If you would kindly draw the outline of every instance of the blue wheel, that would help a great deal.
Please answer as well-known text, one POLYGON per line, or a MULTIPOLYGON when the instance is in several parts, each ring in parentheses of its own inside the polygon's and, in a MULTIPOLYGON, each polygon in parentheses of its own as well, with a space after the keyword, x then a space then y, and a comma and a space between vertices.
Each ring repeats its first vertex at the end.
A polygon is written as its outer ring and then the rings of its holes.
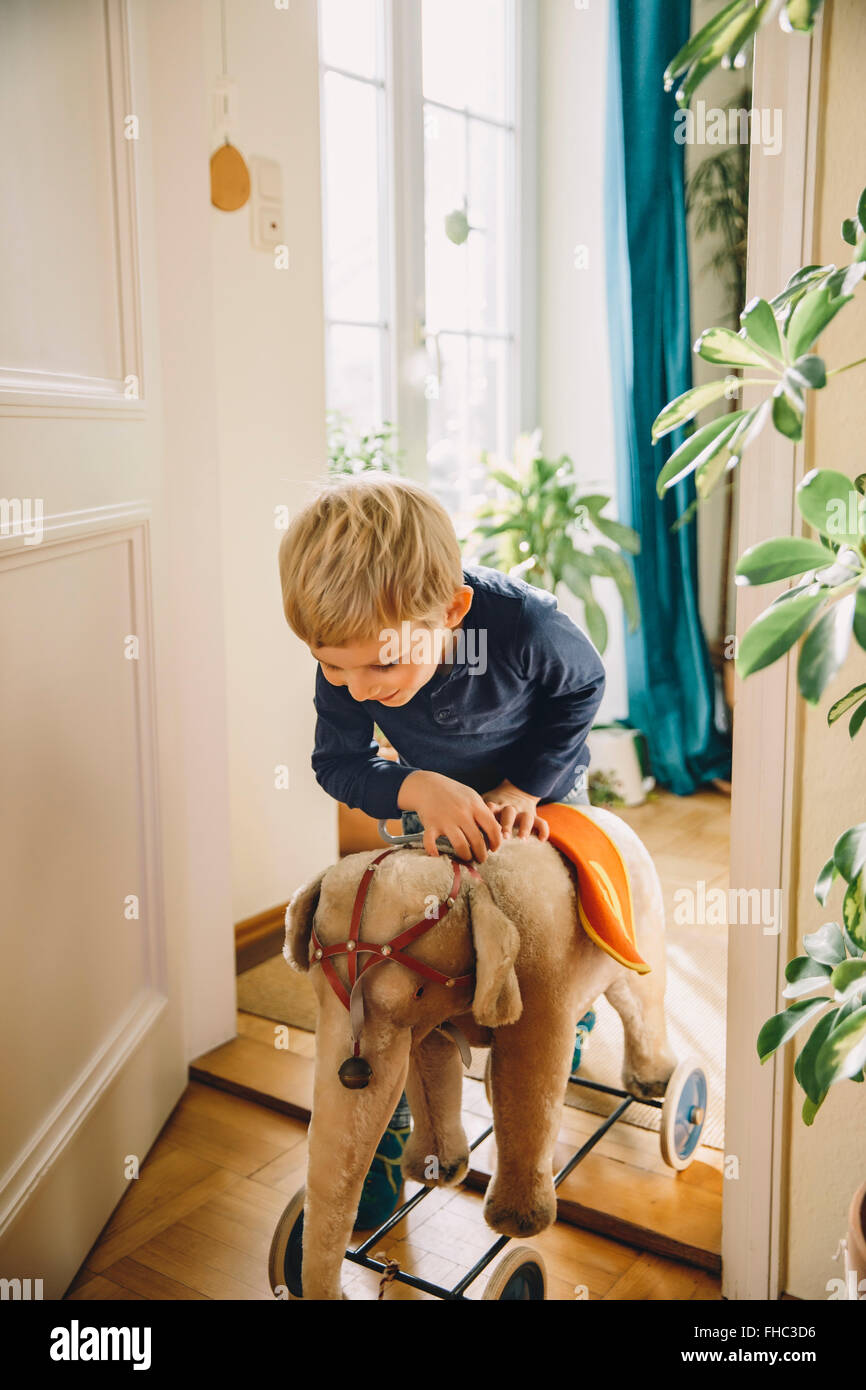
POLYGON ((668 1083, 661 1113, 660 1141, 663 1160, 671 1167, 678 1170, 686 1168, 693 1160, 706 1119, 708 1095, 707 1077, 701 1065, 693 1059, 686 1059, 678 1064, 668 1083))
POLYGON ((302 1279, 302 1248, 305 1188, 301 1187, 293 1197, 280 1218, 272 1239, 269 1255, 269 1276, 270 1286, 276 1297, 286 1297, 282 1290, 287 1290, 290 1298, 299 1299, 303 1298, 302 1279))

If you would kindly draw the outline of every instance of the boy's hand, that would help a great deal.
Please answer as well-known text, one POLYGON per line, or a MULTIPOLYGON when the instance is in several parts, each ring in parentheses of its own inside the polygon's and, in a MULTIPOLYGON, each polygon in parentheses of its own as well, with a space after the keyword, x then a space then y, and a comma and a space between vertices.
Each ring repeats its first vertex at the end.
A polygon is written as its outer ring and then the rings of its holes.
POLYGON ((417 770, 404 779, 398 794, 398 805, 403 810, 417 812, 425 828, 423 843, 428 855, 439 856, 436 840, 440 835, 448 838, 458 857, 467 860, 474 859, 481 863, 485 861, 489 849, 494 852, 502 844, 502 831, 495 815, 482 797, 470 787, 441 774, 417 770))
POLYGON ((513 832, 524 840, 534 834, 541 840, 546 840, 550 834, 547 822, 537 815, 536 810, 539 798, 523 792, 507 780, 483 796, 484 800, 496 816, 501 826, 504 837, 510 838, 513 832))

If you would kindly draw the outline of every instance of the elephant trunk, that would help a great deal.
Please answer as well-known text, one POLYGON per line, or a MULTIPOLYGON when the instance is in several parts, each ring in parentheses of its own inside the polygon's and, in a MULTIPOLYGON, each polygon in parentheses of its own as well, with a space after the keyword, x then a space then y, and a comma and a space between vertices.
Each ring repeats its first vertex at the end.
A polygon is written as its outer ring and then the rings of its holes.
POLYGON ((303 1245, 302 1279, 304 1299, 337 1300, 341 1299, 340 1273, 343 1256, 349 1244, 365 1177, 382 1136, 395 1109, 406 1080, 411 1038, 410 1031, 379 1027, 365 1030, 365 1051, 372 1065, 372 1078, 365 1090, 347 1090, 340 1082, 337 1071, 346 1054, 345 1011, 343 1016, 319 1027, 312 1116, 308 1134, 308 1156, 303 1245))

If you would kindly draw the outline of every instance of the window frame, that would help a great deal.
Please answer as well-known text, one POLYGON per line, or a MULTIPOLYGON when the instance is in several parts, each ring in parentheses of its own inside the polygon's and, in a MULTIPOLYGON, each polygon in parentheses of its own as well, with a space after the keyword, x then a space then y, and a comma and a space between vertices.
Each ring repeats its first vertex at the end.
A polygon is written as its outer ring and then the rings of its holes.
MULTIPOLYGON (((362 77, 325 62, 322 55, 322 15, 318 4, 320 102, 324 111, 324 73, 333 71, 378 88, 385 113, 379 121, 379 267, 383 314, 376 326, 382 334, 382 418, 396 423, 407 474, 422 482, 428 481, 426 381, 429 375, 426 316, 424 96, 422 66, 422 0, 377 0, 380 39, 379 78, 362 77)), ((506 269, 509 327, 507 333, 457 331, 467 341, 489 338, 509 342, 507 450, 519 432, 533 430, 537 422, 537 197, 537 13, 530 0, 505 0, 511 9, 513 70, 507 74, 513 107, 506 122, 469 111, 472 117, 513 132, 508 205, 504 213, 511 232, 512 252, 506 269)), ((327 248, 327 152, 322 121, 322 212, 323 248, 327 248)), ((327 267, 324 279, 327 376, 331 374, 330 329, 352 321, 331 316, 327 305, 327 267)), ((438 101, 430 105, 467 114, 438 101)))

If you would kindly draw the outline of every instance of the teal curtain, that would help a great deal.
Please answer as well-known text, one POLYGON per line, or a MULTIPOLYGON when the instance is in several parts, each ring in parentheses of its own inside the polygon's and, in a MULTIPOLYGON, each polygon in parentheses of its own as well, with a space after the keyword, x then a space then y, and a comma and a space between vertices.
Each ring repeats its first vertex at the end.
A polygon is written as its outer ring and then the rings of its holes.
POLYGON ((634 562, 642 616, 639 631, 625 636, 630 723, 645 733, 654 777, 677 794, 686 795, 711 778, 730 776, 730 740, 716 728, 714 679, 698 610, 696 519, 672 532, 673 524, 695 499, 694 479, 686 479, 659 501, 654 481, 669 454, 683 441, 681 431, 652 446, 651 425, 664 403, 692 386, 690 313, 684 191, 683 146, 674 141, 674 97, 663 90, 662 75, 667 62, 689 37, 691 0, 611 0, 607 96, 606 207, 607 283, 620 517, 641 533, 642 551, 634 562))

